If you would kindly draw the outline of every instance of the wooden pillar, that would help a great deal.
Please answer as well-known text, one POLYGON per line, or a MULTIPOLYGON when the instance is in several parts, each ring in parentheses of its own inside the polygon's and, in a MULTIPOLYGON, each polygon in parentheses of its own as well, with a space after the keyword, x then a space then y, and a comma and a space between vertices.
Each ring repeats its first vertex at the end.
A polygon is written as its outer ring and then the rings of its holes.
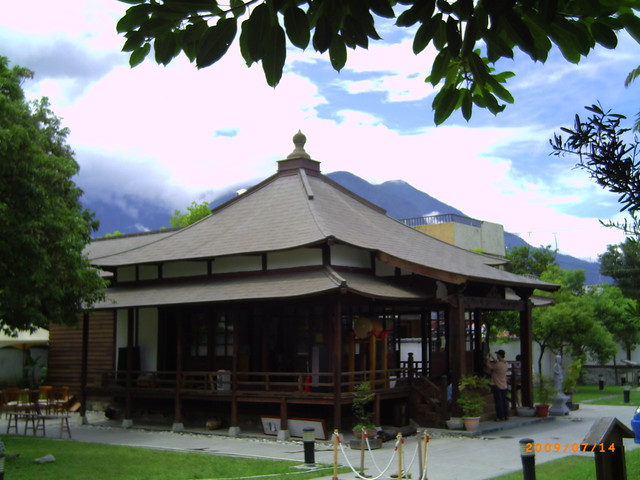
POLYGON ((88 374, 88 350, 89 328, 89 314, 84 312, 83 316, 82 339, 81 378, 81 410, 80 414, 85 424, 86 420, 87 398, 87 391, 86 393, 88 374))
POLYGON ((132 417, 133 403, 132 394, 131 390, 133 386, 133 373, 132 375, 133 361, 134 333, 135 312, 136 314, 135 308, 129 308, 127 312, 127 339, 126 362, 126 384, 125 407, 125 426, 130 426, 132 417))
POLYGON ((523 306, 520 312, 520 344, 521 366, 521 400, 523 406, 533 406, 533 371, 532 344, 533 340, 532 329, 532 305, 529 299, 529 294, 523 297, 523 306))
POLYGON ((462 376, 467 373, 465 358, 466 354, 465 334, 466 326, 465 319, 464 298, 460 292, 453 297, 454 299, 450 308, 449 323, 449 337, 448 342, 449 346, 450 360, 449 366, 450 370, 450 382, 452 383, 455 401, 457 398, 457 386, 462 376))
POLYGON ((341 429, 341 396, 342 352, 342 315, 341 296, 339 292, 334 298, 334 305, 332 323, 332 366, 334 394, 333 417, 334 429, 341 429))
POLYGON ((239 419, 239 410, 237 393, 238 389, 238 371, 239 359, 238 355, 240 350, 239 345, 239 329, 238 320, 237 317, 234 321, 233 346, 231 381, 231 424, 229 430, 229 434, 232 436, 236 436, 240 434, 239 419))
POLYGON ((422 365, 421 374, 427 376, 428 376, 429 372, 429 356, 431 341, 431 317, 430 312, 423 309, 421 313, 421 351, 422 365))
POLYGON ((484 356, 482 348, 482 344, 483 340, 482 335, 482 315, 481 310, 477 309, 473 311, 474 332, 473 341, 473 345, 474 370, 479 371, 483 369, 484 365, 484 356))
POLYGON ((183 349, 184 333, 183 335, 184 327, 182 321, 177 318, 176 333, 176 364, 175 381, 174 404, 174 423, 173 430, 180 430, 183 422, 181 395, 181 391, 183 372, 183 349))

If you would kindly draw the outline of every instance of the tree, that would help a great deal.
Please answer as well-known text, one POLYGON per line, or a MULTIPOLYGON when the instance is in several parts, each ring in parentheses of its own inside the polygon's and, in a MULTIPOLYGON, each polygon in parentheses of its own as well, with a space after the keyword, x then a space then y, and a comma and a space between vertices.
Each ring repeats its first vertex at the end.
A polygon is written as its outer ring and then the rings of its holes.
POLYGON ((622 206, 621 211, 627 211, 631 218, 631 223, 626 221, 622 224, 603 222, 607 226, 620 228, 630 235, 636 237, 640 234, 640 181, 640 165, 636 160, 640 143, 637 137, 630 143, 626 143, 625 138, 630 129, 621 127, 621 122, 627 118, 622 115, 603 111, 600 106, 595 104, 585 108, 594 114, 584 122, 576 115, 573 130, 565 127, 560 129, 569 135, 566 140, 560 135, 554 134, 554 138, 550 142, 553 150, 552 154, 558 156, 568 154, 578 157, 576 167, 586 170, 600 187, 619 195, 619 202, 622 206))
POLYGON ((82 207, 79 201, 82 192, 71 179, 78 173, 78 166, 66 141, 67 129, 61 128, 60 121, 50 110, 46 98, 33 102, 26 102, 21 84, 34 75, 29 70, 15 66, 11 69, 6 58, 0 58, 0 328, 5 331, 26 330, 42 327, 47 328, 50 322, 76 323, 78 313, 88 308, 102 297, 105 284, 96 270, 92 269, 88 260, 82 253, 97 225, 94 215, 82 207))
MULTIPOLYGON (((629 87, 634 80, 640 76, 640 65, 630 72, 625 80, 625 87, 629 87)), ((636 119, 633 128, 634 132, 640 132, 640 112, 637 112, 636 119)))
POLYGON ((207 202, 202 202, 199 204, 194 201, 187 208, 187 212, 182 213, 178 210, 174 210, 174 215, 170 216, 170 227, 177 228, 186 227, 211 214, 211 210, 207 202))
POLYGON ((625 296, 640 301, 640 242, 631 238, 627 238, 624 242, 618 245, 608 245, 607 250, 604 254, 599 255, 600 269, 601 274, 609 276, 613 278, 615 283, 622 291, 625 296))
POLYGON ((506 268, 510 272, 525 275, 533 275, 539 277, 547 270, 549 266, 556 263, 556 255, 557 251, 551 249, 550 245, 538 248, 531 248, 527 245, 522 245, 513 247, 507 251, 506 258, 510 261, 506 268))
POLYGON ((588 291, 587 295, 592 301, 595 315, 605 327, 613 336, 614 340, 625 349, 626 353, 627 359, 631 361, 631 353, 640 342, 640 317, 637 302, 629 298, 625 297, 622 291, 619 287, 607 284, 603 284, 588 291))
MULTIPOLYGON (((551 250, 551 246, 547 246, 538 248, 532 248, 527 245, 511 247, 506 253, 506 257, 509 261, 506 267, 506 271, 522 275, 531 275, 539 278, 551 265, 556 265, 556 251, 551 250)), ((486 314, 485 318, 489 321, 491 337, 497 339, 505 332, 515 335, 518 335, 520 331, 520 320, 517 312, 509 311, 497 311, 486 314)))
POLYGON ((150 52, 152 43, 156 62, 167 65, 182 51, 199 68, 208 67, 224 57, 240 30, 239 43, 242 55, 248 66, 260 61, 269 86, 276 86, 281 78, 286 59, 287 39, 294 47, 304 50, 310 45, 318 52, 327 53, 333 69, 340 71, 346 64, 348 48, 368 48, 369 42, 381 40, 376 28, 385 19, 395 19, 395 26, 402 28, 413 28, 413 51, 416 55, 432 44, 438 52, 425 79, 433 85, 441 87, 432 104, 435 124, 441 124, 458 108, 466 120, 471 119, 473 104, 497 114, 514 99, 504 85, 513 72, 495 72, 494 66, 501 58, 512 58, 517 47, 535 61, 545 62, 554 43, 568 62, 577 63, 598 44, 611 49, 617 46, 618 31, 626 30, 640 43, 640 20, 636 15, 638 3, 627 0, 560 1, 554 0, 514 0, 507 2, 495 0, 235 0, 220 2, 213 0, 120 0, 132 5, 117 24, 117 30, 127 37, 122 50, 130 52, 130 65, 139 65, 150 52))
POLYGON ((546 294, 554 298, 554 305, 533 310, 533 337, 540 348, 538 364, 540 370, 543 356, 547 349, 561 355, 569 354, 574 358, 584 358, 587 354, 596 358, 600 363, 604 363, 616 353, 617 347, 613 337, 596 315, 594 303, 591 298, 585 295, 584 286, 585 274, 583 270, 564 270, 555 265, 551 265, 541 277, 542 280, 558 284, 562 287, 555 292, 546 294))

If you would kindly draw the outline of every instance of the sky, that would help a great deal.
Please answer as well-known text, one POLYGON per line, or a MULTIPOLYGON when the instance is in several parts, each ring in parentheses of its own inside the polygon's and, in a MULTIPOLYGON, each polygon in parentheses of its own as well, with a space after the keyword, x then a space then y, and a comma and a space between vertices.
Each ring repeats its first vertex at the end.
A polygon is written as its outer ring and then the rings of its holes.
POLYGON ((384 41, 373 43, 368 50, 349 50, 347 64, 340 73, 333 71, 326 56, 289 49, 283 78, 276 88, 267 87, 260 64, 247 68, 235 43, 221 62, 199 71, 181 55, 167 67, 156 65, 151 56, 133 70, 128 63, 128 54, 121 51, 124 40, 114 27, 128 6, 115 0, 31 0, 28 15, 20 2, 0 2, 0 55, 35 72, 35 78, 22 85, 29 99, 47 97, 54 112, 70 130, 69 141, 81 170, 76 180, 87 200, 113 203, 134 218, 140 198, 167 209, 167 215, 196 201, 208 201, 243 184, 261 181, 276 172, 276 161, 284 158, 293 150, 292 137, 299 129, 307 136, 306 151, 321 164, 322 172, 348 171, 372 183, 402 180, 474 218, 500 224, 534 246, 548 245, 574 257, 595 260, 608 246, 625 240, 618 230, 603 227, 598 220, 621 220, 617 196, 601 189, 569 158, 550 156, 549 139, 563 127, 571 127, 576 114, 587 117, 584 106, 596 103, 632 119, 640 109, 640 80, 625 88, 625 76, 638 65, 640 46, 625 35, 616 50, 597 49, 577 65, 566 62, 555 48, 545 64, 533 63, 524 53, 497 63, 496 68, 517 74, 506 84, 516 101, 497 116, 476 109, 469 123, 457 112, 443 125, 435 127, 431 106, 436 90, 424 81, 435 54, 430 47, 416 57, 411 51, 411 31, 383 24, 378 30, 384 41))

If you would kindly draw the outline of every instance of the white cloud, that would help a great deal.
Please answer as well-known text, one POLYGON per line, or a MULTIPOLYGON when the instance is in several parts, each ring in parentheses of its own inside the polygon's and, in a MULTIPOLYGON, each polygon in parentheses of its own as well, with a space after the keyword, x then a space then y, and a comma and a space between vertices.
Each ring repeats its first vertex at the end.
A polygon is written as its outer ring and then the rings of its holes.
POLYGON ((247 69, 235 44, 224 59, 212 67, 199 71, 181 57, 165 68, 155 65, 151 59, 130 70, 126 53, 118 53, 124 40, 115 33, 115 23, 127 6, 118 2, 76 1, 61 14, 59 4, 35 0, 38 16, 24 15, 24 6, 5 1, 0 12, 12 29, 0 26, 0 37, 8 47, 11 60, 31 60, 35 71, 41 65, 43 74, 26 86, 31 96, 49 96, 54 110, 71 130, 70 142, 81 165, 80 181, 87 194, 119 203, 126 209, 128 196, 140 195, 170 209, 183 207, 192 200, 242 183, 261 180, 275 172, 276 162, 292 151, 291 137, 300 128, 308 137, 306 149, 326 173, 344 169, 373 182, 401 179, 476 218, 500 223, 534 245, 558 244, 559 249, 580 257, 595 257, 609 243, 619 243, 619 236, 598 224, 597 217, 616 217, 618 209, 615 198, 599 189, 582 172, 571 169, 571 160, 549 158, 548 140, 559 127, 568 124, 585 103, 628 97, 618 76, 636 66, 637 44, 626 43, 613 54, 603 49, 576 68, 553 55, 544 67, 521 58, 500 64, 498 70, 513 68, 519 75, 508 83, 517 101, 497 118, 477 110, 470 124, 456 124, 455 114, 445 127, 432 127, 431 88, 424 80, 435 53, 430 47, 416 57, 407 38, 389 43, 372 43, 369 50, 350 51, 345 70, 327 78, 328 60, 317 53, 289 51, 284 77, 276 90, 267 86, 260 64, 247 69), (381 102, 356 103, 359 94, 370 94, 381 102), (410 101, 424 106, 417 116, 406 104, 410 101), (66 55, 53 45, 67 46, 66 55))

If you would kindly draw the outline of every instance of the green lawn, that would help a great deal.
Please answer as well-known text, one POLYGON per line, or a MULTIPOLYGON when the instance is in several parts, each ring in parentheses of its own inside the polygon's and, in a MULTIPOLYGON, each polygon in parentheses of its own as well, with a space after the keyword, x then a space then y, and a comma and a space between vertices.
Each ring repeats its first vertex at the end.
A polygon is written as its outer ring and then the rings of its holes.
POLYGON ((591 404, 600 405, 623 405, 636 406, 640 405, 640 391, 637 386, 633 386, 630 392, 630 403, 624 403, 623 387, 619 385, 615 386, 610 385, 606 385, 603 391, 599 390, 598 385, 580 385, 576 387, 576 391, 573 395, 573 399, 574 403, 583 403, 586 401, 591 404))
MULTIPOLYGON (((536 480, 596 480, 595 462, 593 457, 577 456, 571 456, 537 465, 536 468, 536 480)), ((640 450, 636 449, 626 452, 627 477, 629 480, 637 478, 637 474, 640 470, 640 450)), ((518 471, 513 473, 497 477, 491 480, 522 480, 523 476, 522 472, 518 471)))
MULTIPOLYGON (((536 480, 596 480, 594 457, 570 456, 541 464, 536 466, 536 480)), ((603 391, 599 390, 598 385, 579 385, 573 396, 574 403, 587 403, 597 405, 640 405, 640 391, 635 386, 630 393, 630 403, 625 404, 622 386, 616 386, 606 385, 603 391)), ((627 474, 629 479, 634 478, 640 470, 640 450, 626 451, 627 474)), ((498 477, 491 480, 522 480, 522 471, 498 477)))
POLYGON ((302 462, 291 462, 222 456, 195 452, 179 452, 123 446, 118 446, 44 438, 5 435, 0 437, 5 446, 5 451, 8 455, 19 453, 19 458, 5 461, 5 478, 12 480, 31 480, 36 479, 59 480, 184 480, 222 478, 232 478, 236 479, 259 475, 270 480, 275 479, 303 480, 332 475, 332 466, 324 466, 313 472, 301 470, 293 467, 300 466, 302 462), (33 462, 33 460, 50 454, 55 457, 55 462, 39 464, 33 462))

